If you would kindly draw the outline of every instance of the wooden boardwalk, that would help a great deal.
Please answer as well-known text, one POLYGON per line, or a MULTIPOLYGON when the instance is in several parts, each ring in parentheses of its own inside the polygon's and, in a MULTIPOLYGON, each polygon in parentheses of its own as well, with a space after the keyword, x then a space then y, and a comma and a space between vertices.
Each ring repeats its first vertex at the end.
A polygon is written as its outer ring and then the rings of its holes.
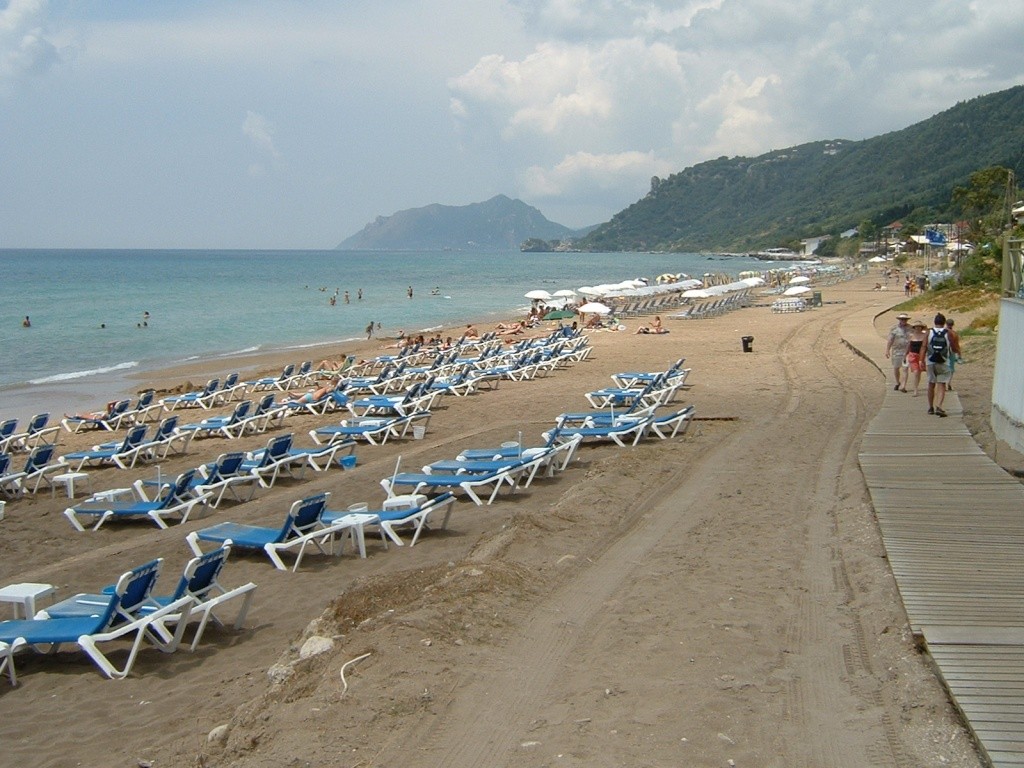
MULTIPOLYGON (((953 700, 992 766, 1024 766, 1024 485, 996 465, 979 448, 963 424, 961 407, 954 392, 946 397, 947 419, 928 415, 925 393, 917 398, 889 389, 882 408, 867 429, 858 457, 873 501, 887 555, 913 630, 925 646, 953 700)), ((877 349, 864 350, 866 356, 877 357, 877 349)))

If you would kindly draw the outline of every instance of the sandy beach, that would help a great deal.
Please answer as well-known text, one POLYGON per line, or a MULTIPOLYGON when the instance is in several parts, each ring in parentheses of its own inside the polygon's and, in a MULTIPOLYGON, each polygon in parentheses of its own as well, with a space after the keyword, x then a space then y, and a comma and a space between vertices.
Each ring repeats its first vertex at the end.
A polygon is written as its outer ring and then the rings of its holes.
MULTIPOLYGON (((823 289, 826 305, 804 313, 776 314, 758 306, 703 320, 665 320, 668 335, 633 335, 644 318, 627 320, 627 332, 592 332, 590 359, 544 377, 438 403, 425 438, 357 448, 358 466, 284 481, 245 504, 226 503, 205 517, 162 531, 147 523, 106 524, 99 532, 76 533, 62 514, 68 500, 45 492, 10 503, 0 527, 0 583, 43 582, 57 585, 57 599, 99 588, 153 556, 166 558, 158 592, 168 592, 188 558, 185 534, 221 520, 276 526, 295 499, 330 490, 332 508, 384 499, 379 483, 400 457, 405 469, 518 437, 534 445, 560 412, 587 409, 583 393, 608 385, 616 370, 658 370, 685 356, 692 386, 675 401, 695 404, 697 418, 684 438, 646 441, 631 449, 585 444, 567 471, 481 508, 460 499, 446 531, 432 530, 413 548, 388 548, 370 540, 368 558, 308 556, 297 573, 275 571, 265 556, 234 554, 221 579, 228 586, 254 581, 259 586, 244 630, 211 627, 195 653, 144 651, 127 680, 106 681, 84 655, 70 649, 54 656, 18 655, 19 687, 0 682, 2 765, 19 766, 443 766, 894 766, 981 766, 968 737, 910 633, 884 555, 856 455, 860 436, 885 395, 885 379, 876 364, 842 342, 840 326, 854 316, 874 325, 878 348, 860 352, 878 358, 898 295, 872 291, 874 275, 823 289), (313 634, 334 640, 329 651, 300 661, 299 649, 313 634), (744 335, 754 336, 752 354, 741 350, 744 335)), ((980 363, 957 370, 957 392, 984 448, 991 372, 980 363)), ((223 451, 262 447, 267 434, 235 440, 195 440, 188 455, 161 464, 165 476, 212 460, 223 451)), ((227 372, 199 363, 139 382, 166 390, 227 372)), ((154 472, 147 468, 91 471, 92 490, 125 486, 154 472)), ((339 421, 341 416, 292 416, 276 434, 291 430, 305 446, 310 428, 339 421)), ((276 373, 295 356, 255 360, 243 374, 276 373)), ((87 447, 108 435, 62 435, 60 453, 87 447)), ((376 342, 335 351, 370 356, 381 352, 376 342)))

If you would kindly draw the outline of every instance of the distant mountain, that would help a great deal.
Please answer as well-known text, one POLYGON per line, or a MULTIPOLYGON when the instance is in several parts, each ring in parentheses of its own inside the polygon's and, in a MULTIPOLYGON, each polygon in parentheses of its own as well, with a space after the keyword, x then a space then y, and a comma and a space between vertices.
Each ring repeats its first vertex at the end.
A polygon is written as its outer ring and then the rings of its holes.
POLYGON ((401 211, 387 217, 381 216, 336 246, 340 250, 515 250, 527 239, 557 240, 581 234, 562 225, 549 221, 538 209, 502 194, 485 201, 464 206, 448 206, 437 204, 401 211))
POLYGON ((1012 169, 1021 177, 1024 158, 1024 85, 967 101, 908 128, 862 141, 835 140, 814 142, 753 157, 723 157, 693 166, 662 180, 655 177, 648 194, 576 243, 583 250, 604 251, 633 250, 740 251, 776 246, 825 233, 839 233, 867 220, 883 225, 926 206, 940 215, 956 213, 944 210, 954 186, 966 186, 970 173, 995 164, 1012 169))

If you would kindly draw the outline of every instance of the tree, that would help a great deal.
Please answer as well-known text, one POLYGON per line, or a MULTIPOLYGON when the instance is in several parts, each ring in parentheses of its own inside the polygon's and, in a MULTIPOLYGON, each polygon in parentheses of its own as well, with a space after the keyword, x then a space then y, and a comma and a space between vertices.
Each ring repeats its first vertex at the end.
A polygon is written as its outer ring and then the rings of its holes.
POLYGON ((1012 172, 1002 166, 992 166, 975 172, 970 176, 968 187, 954 187, 951 200, 969 224, 968 236, 977 244, 1003 229, 1005 215, 1003 210, 1012 177, 1012 172))
POLYGON ((863 242, 870 242, 876 240, 878 233, 878 228, 870 219, 864 219, 857 227, 859 236, 863 242))

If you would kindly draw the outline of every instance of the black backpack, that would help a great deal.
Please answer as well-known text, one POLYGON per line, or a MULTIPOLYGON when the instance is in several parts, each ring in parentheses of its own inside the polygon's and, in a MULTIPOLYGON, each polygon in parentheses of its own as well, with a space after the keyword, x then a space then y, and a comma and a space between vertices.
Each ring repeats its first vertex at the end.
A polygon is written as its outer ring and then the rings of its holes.
POLYGON ((929 355, 927 360, 932 363, 945 363, 948 358, 949 350, 949 344, 946 330, 933 329, 929 337, 928 346, 929 355))

